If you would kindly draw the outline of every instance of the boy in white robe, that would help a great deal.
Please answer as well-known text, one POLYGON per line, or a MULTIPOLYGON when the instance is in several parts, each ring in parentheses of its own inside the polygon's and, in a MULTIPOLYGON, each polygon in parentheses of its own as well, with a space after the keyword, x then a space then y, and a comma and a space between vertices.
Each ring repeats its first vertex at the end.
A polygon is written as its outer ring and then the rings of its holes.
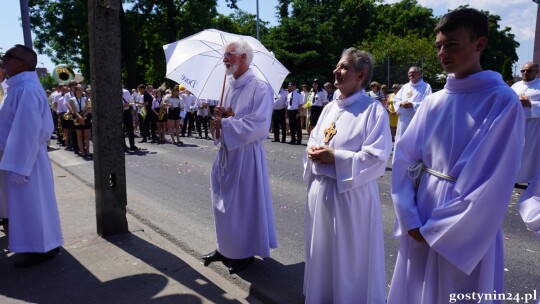
POLYGON ((0 169, 6 173, 7 181, 0 185, 7 190, 8 200, 9 228, 9 250, 18 253, 29 253, 24 260, 15 263, 15 267, 27 267, 54 258, 63 242, 59 217, 55 195, 52 170, 47 152, 47 143, 54 129, 53 123, 47 98, 35 71, 37 56, 33 50, 21 45, 17 45, 6 52, 2 59, 5 71, 10 77, 7 81, 10 88, 0 108, 0 148, 3 152, 3 156, 0 162, 0 169))
POLYGON ((305 219, 306 227, 306 262, 304 278, 304 286, 305 302, 310 304, 321 303, 385 303, 386 288, 384 254, 383 228, 377 179, 384 174, 392 145, 387 112, 380 102, 368 96, 364 91, 371 79, 373 68, 373 58, 369 53, 351 48, 344 52, 334 72, 336 86, 341 92, 340 98, 328 104, 323 110, 317 124, 310 134, 304 162, 304 178, 308 183, 308 190, 305 219))
POLYGON ((211 188, 217 239, 217 250, 201 257, 206 266, 215 261, 222 261, 229 269, 230 274, 237 273, 253 262, 254 256, 269 257, 271 248, 278 248, 274 222, 265 151, 263 143, 268 134, 273 108, 273 92, 268 82, 258 78, 249 67, 253 57, 253 50, 244 39, 226 45, 223 61, 226 67, 228 78, 222 103, 214 109, 214 140, 221 145, 213 165, 211 175, 211 188))
MULTIPOLYGON (((388 304, 427 304, 448 303, 452 295, 478 293, 502 293, 504 280, 502 226, 507 210, 520 162, 524 139, 523 111, 516 94, 504 83, 500 74, 481 70, 480 57, 488 42, 488 19, 483 13, 470 8, 463 8, 451 12, 442 17, 435 30, 438 55, 441 64, 449 75, 444 89, 429 96, 422 104, 396 147, 392 178, 392 193, 397 219, 395 235, 400 238, 400 246, 388 298, 388 304)), ((486 300, 481 303, 496 303, 486 300)))

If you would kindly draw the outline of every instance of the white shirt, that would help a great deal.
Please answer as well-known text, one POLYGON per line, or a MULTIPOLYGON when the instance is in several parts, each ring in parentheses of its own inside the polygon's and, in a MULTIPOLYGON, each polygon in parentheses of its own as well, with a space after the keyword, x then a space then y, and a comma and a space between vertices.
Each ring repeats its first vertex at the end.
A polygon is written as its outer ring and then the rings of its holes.
POLYGON ((295 90, 296 91, 290 92, 287 96, 287 110, 298 110, 303 104, 303 102, 302 95, 295 90))

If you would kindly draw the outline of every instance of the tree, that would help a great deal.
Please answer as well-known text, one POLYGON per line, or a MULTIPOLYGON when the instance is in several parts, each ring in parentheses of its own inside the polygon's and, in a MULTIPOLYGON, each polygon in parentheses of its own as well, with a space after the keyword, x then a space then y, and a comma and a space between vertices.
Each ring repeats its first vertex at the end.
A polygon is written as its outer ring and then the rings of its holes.
POLYGON ((501 71, 501 73, 504 81, 511 80, 513 80, 514 79, 512 69, 512 63, 510 59, 508 57, 504 62, 501 71))
POLYGON ((401 36, 390 33, 381 32, 372 39, 363 41, 355 47, 371 52, 375 59, 375 66, 373 79, 385 84, 389 78, 388 86, 394 83, 404 83, 408 82, 407 73, 410 66, 417 66, 422 69, 424 79, 435 87, 442 86, 438 82, 438 76, 443 72, 436 55, 436 50, 433 43, 433 38, 427 38, 412 34, 401 36))

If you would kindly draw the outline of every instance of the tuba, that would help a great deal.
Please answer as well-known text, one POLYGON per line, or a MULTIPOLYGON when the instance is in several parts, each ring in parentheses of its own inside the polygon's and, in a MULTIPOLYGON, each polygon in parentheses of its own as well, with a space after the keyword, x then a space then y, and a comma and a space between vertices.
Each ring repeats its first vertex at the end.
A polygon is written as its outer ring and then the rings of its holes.
POLYGON ((52 73, 52 77, 54 78, 56 82, 63 84, 69 83, 69 82, 74 80, 75 78, 75 74, 71 68, 66 66, 59 66, 55 68, 54 68, 52 73))

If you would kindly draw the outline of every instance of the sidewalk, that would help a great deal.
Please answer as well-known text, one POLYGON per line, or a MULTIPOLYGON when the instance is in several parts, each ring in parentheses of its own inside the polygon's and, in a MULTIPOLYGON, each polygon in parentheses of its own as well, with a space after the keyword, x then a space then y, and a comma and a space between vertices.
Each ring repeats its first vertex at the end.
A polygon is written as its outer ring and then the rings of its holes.
POLYGON ((56 304, 69 303, 201 303, 259 303, 247 294, 212 270, 203 266, 197 259, 182 251, 158 234, 147 228, 133 217, 127 215, 130 233, 115 236, 105 239, 98 236, 96 232, 95 197, 94 189, 90 187, 53 162, 55 185, 65 244, 55 259, 26 269, 16 269, 12 264, 21 258, 7 251, 7 237, 0 231, 0 303, 52 303, 56 304))

